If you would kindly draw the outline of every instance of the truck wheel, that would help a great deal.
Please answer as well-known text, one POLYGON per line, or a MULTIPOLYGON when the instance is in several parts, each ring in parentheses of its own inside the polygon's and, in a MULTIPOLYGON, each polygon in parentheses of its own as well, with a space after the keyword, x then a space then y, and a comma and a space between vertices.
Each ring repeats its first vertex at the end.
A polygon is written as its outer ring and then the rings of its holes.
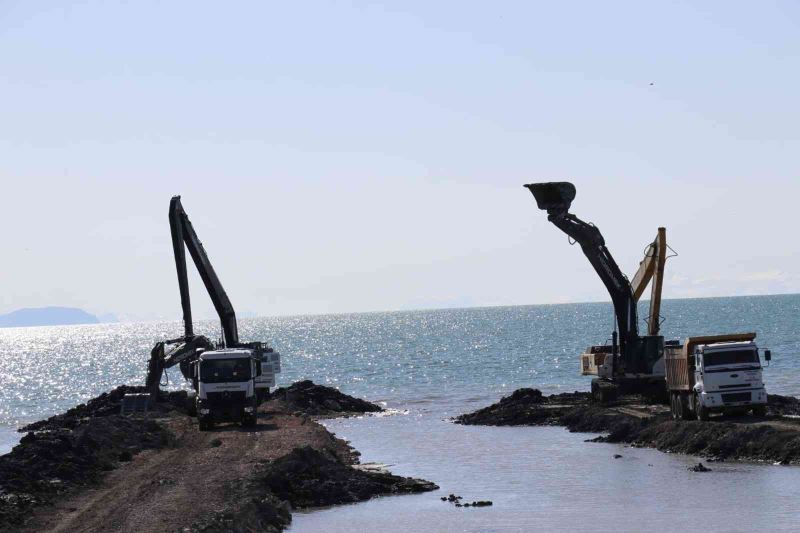
POLYGON ((697 416, 697 419, 701 421, 709 421, 709 413, 707 408, 701 404, 700 400, 699 395, 695 393, 694 398, 695 411, 697 416))
POLYGON ((677 420, 678 418, 676 404, 676 400, 677 396, 676 394, 671 392, 669 397, 670 403, 670 408, 671 416, 673 420, 677 420))
POLYGON ((195 398, 191 397, 188 397, 186 403, 186 409, 188 416, 192 417, 197 416, 197 406, 195 398))
POLYGON ((680 393, 676 393, 674 401, 675 405, 675 418, 679 420, 684 419, 684 407, 680 393))
POLYGON ((762 417, 766 416, 766 406, 764 405, 759 405, 752 408, 753 416, 762 417))
POLYGON ((690 420, 694 418, 693 414, 690 408, 689 401, 690 403, 690 398, 688 394, 684 392, 679 394, 678 398, 678 402, 680 405, 680 418, 683 420, 690 420))
POLYGON ((242 418, 241 425, 243 427, 252 428, 250 427, 255 427, 257 423, 257 418, 253 415, 249 415, 242 418))

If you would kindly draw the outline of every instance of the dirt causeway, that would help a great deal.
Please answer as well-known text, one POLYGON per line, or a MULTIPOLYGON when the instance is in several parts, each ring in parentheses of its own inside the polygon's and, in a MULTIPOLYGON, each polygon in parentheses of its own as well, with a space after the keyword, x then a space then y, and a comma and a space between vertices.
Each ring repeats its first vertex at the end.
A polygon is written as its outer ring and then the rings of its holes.
MULTIPOLYGON (((351 468, 358 462, 358 452, 301 411, 286 412, 284 402, 271 400, 260 407, 258 426, 244 429, 236 425, 220 425, 210 432, 199 432, 195 421, 169 402, 157 411, 154 418, 142 419, 121 416, 114 405, 122 396, 113 390, 106 399, 77 408, 75 417, 62 415, 35 425, 12 452, 0 458, 0 531, 106 532, 223 531, 281 531, 291 522, 291 509, 357 502, 381 495, 421 492, 439 488, 430 482, 351 468)), ((326 394, 342 394, 332 389, 321 391, 306 383, 303 388, 316 398, 326 394)))
POLYGON ((737 460, 786 464, 800 464, 800 399, 770 394, 766 416, 713 416, 708 422, 671 419, 668 406, 648 403, 646 399, 638 396, 627 396, 607 406, 594 403, 590 394, 577 392, 545 396, 537 389, 523 388, 488 407, 456 417, 454 422, 467 425, 517 426, 552 425, 564 426, 572 432, 604 433, 594 442, 622 442, 638 447, 649 447, 664 451, 691 454, 718 461, 737 460))

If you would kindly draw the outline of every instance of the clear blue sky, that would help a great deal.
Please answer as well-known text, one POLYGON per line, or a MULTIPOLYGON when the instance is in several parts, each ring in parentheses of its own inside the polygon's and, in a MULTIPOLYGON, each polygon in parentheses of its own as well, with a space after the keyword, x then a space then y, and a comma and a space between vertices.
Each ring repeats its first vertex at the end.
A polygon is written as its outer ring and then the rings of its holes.
MULTIPOLYGON (((579 189, 573 212, 599 225, 623 270, 633 273, 643 248, 662 224, 679 256, 669 262, 666 297, 800 292, 800 245, 796 234, 800 185, 800 5, 795 2, 186 2, 0 2, 0 166, 3 263, 0 280, 0 312, 26 306, 71 305, 133 317, 180 317, 166 215, 170 195, 179 193, 238 311, 280 314, 605 300, 605 291, 580 252, 537 209, 523 182, 571 179, 579 189)), ((209 316, 212 309, 195 278, 197 314, 209 316)))

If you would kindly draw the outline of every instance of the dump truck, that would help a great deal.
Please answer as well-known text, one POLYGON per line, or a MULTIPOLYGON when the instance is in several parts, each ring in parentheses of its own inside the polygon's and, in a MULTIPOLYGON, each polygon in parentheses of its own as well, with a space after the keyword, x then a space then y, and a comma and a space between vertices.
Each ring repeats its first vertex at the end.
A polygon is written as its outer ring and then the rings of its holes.
MULTIPOLYGON (((767 394, 763 380, 759 350, 755 342, 756 333, 741 333, 722 335, 688 337, 682 345, 677 341, 668 341, 664 348, 666 383, 673 418, 708 420, 710 413, 725 413, 750 410, 757 416, 763 416, 766 410, 767 394)), ((764 350, 764 360, 771 361, 771 350, 764 350)))
POLYGON ((240 422, 243 427, 254 427, 257 422, 257 409, 259 401, 256 391, 256 380, 262 375, 261 366, 262 360, 255 356, 253 350, 232 348, 207 351, 202 352, 192 366, 196 377, 197 387, 196 409, 200 431, 211 429, 216 422, 240 422))

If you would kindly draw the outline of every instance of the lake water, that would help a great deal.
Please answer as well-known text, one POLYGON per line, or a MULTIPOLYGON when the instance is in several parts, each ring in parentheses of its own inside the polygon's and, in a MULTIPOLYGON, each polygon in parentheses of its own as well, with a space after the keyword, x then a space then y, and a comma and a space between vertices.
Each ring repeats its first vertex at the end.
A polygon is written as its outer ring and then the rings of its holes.
MULTIPOLYGON (((440 484, 442 492, 380 499, 365 503, 296 515, 291 531, 470 531, 600 531, 683 530, 697 524, 699 511, 705 531, 800 530, 800 468, 719 463, 706 475, 685 470, 697 458, 583 442, 592 435, 571 434, 560 428, 488 428, 456 426, 447 421, 451 416, 483 407, 522 386, 535 386, 547 393, 588 389, 587 379, 578 375, 578 354, 588 345, 608 340, 613 318, 611 304, 597 303, 297 317, 245 319, 239 322, 242 340, 267 340, 284 355, 280 385, 304 378, 340 388, 344 392, 383 403, 405 414, 332 421, 326 424, 362 452, 364 460, 391 464, 393 472, 427 478, 440 484), (452 491, 470 500, 489 499, 496 503, 491 508, 459 509, 438 499, 452 491)), ((17 442, 16 426, 62 411, 121 383, 143 383, 150 348, 156 341, 181 335, 180 322, 0 329, 0 454, 17 442)), ((770 392, 800 396, 800 295, 664 301, 662 313, 666 338, 756 330, 759 346, 773 350, 773 362, 764 375, 770 392)), ((194 329, 213 338, 219 334, 216 322, 202 322, 194 329)), ((181 386, 179 372, 173 369, 171 387, 181 386)))

